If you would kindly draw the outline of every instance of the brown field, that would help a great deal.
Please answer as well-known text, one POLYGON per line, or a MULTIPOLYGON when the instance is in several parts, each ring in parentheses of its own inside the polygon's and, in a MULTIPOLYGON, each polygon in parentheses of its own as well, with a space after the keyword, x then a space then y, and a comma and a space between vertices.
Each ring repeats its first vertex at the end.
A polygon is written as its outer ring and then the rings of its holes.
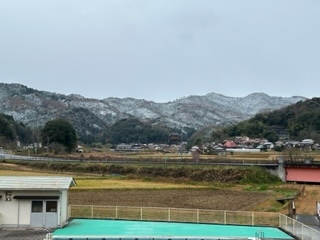
POLYGON ((267 200, 272 196, 267 193, 257 193, 231 190, 211 189, 191 189, 131 189, 117 190, 109 189, 89 191, 91 190, 82 191, 74 190, 70 191, 69 200, 71 204, 80 205, 94 205, 117 206, 155 207, 182 208, 198 209, 231 210, 249 210, 255 205, 267 200))
MULTIPOLYGON (((101 176, 83 175, 70 173, 69 174, 64 173, 60 175, 69 175, 74 177, 78 186, 71 189, 69 196, 69 203, 77 205, 96 205, 119 206, 158 207, 185 208, 200 209, 230 210, 245 211, 262 211, 287 213, 287 207, 276 200, 285 196, 287 191, 291 193, 299 190, 303 186, 296 184, 285 184, 278 186, 273 189, 260 190, 247 186, 222 186, 199 184, 194 185, 182 183, 158 182, 146 181, 134 179, 108 178, 101 178, 101 176), (279 188, 278 192, 276 188, 279 188)), ((307 185, 304 194, 296 202, 297 213, 310 214, 315 214, 315 207, 316 201, 320 201, 320 185, 307 185)), ((32 169, 14 164, 0 163, 0 175, 19 175, 23 176, 38 175, 56 175, 60 173, 44 172, 37 172, 32 169)))

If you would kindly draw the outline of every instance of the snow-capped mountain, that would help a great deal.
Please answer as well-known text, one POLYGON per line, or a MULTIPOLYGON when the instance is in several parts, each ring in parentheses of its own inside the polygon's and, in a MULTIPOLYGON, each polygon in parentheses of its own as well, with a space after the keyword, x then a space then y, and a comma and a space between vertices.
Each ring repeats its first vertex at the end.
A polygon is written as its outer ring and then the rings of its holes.
POLYGON ((244 120, 249 118, 260 112, 278 109, 307 99, 308 98, 297 96, 288 98, 280 97, 272 97, 263 93, 254 93, 242 98, 227 97, 216 93, 209 93, 203 96, 190 96, 166 103, 158 103, 145 100, 130 98, 118 98, 112 97, 101 100, 85 98, 77 94, 66 95, 55 93, 35 90, 19 84, 12 84, 0 83, 0 112, 13 116, 15 120, 23 122, 26 125, 32 127, 42 127, 48 121, 58 117, 62 117, 67 119, 72 122, 77 130, 85 134, 91 134, 111 125, 122 118, 134 117, 156 124, 160 124, 172 127, 191 127, 197 129, 206 126, 211 126, 224 125, 244 120))

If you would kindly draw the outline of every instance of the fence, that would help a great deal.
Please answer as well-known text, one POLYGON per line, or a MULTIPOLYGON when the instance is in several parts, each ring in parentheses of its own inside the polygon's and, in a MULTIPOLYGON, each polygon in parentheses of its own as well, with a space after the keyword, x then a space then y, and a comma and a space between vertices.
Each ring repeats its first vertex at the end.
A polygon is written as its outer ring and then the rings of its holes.
POLYGON ((216 210, 189 209, 175 208, 136 207, 114 206, 77 205, 76 205, 69 205, 69 217, 74 218, 118 219, 131 220, 162 221, 203 223, 222 224, 247 225, 256 226, 264 226, 279 227, 295 236, 299 237, 302 240, 320 240, 320 232, 317 231, 297 221, 282 214, 277 213, 257 212, 236 211, 216 210))
POLYGON ((302 240, 316 240, 320 239, 320 232, 312 228, 297 221, 296 220, 281 214, 279 214, 279 227, 284 230, 288 232, 302 240))
POLYGON ((17 155, 0 152, 0 160, 18 160, 41 161, 47 161, 80 162, 105 163, 122 164, 139 164, 137 163, 146 164, 179 164, 202 165, 225 165, 246 166, 250 166, 255 165, 277 167, 279 162, 267 158, 259 159, 260 158, 246 159, 242 158, 242 159, 216 158, 202 158, 200 162, 193 161, 190 156, 186 156, 182 159, 179 157, 169 157, 163 156, 158 158, 154 157, 124 157, 110 157, 102 159, 93 159, 71 158, 57 158, 47 157, 31 156, 17 155))

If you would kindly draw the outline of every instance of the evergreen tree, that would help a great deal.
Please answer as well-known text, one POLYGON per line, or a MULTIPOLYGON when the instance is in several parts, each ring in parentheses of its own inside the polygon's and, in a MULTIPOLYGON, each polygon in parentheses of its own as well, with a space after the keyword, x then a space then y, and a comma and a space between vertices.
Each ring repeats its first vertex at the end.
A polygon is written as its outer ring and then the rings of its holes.
MULTIPOLYGON (((76 132, 72 125, 68 122, 66 120, 60 119, 56 119, 48 122, 46 124, 42 130, 41 131, 41 135, 44 142, 50 145, 56 146, 61 145, 65 147, 68 153, 69 152, 70 152, 76 148, 77 144, 77 139, 76 132)), ((60 147, 59 150, 55 148, 56 152, 60 151, 60 147)))

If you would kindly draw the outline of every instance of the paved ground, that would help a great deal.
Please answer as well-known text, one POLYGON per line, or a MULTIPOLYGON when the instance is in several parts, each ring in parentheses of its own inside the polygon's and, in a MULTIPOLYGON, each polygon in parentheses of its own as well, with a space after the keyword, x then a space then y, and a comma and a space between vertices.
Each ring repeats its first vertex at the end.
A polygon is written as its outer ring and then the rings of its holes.
POLYGON ((297 215, 296 220, 316 230, 320 232, 320 222, 318 218, 314 215, 305 215, 299 214, 301 215, 297 215))
POLYGON ((4 229, 0 230, 0 239, 3 240, 41 240, 45 239, 46 233, 47 232, 42 229, 40 230, 29 229, 31 230, 15 230, 4 229))

